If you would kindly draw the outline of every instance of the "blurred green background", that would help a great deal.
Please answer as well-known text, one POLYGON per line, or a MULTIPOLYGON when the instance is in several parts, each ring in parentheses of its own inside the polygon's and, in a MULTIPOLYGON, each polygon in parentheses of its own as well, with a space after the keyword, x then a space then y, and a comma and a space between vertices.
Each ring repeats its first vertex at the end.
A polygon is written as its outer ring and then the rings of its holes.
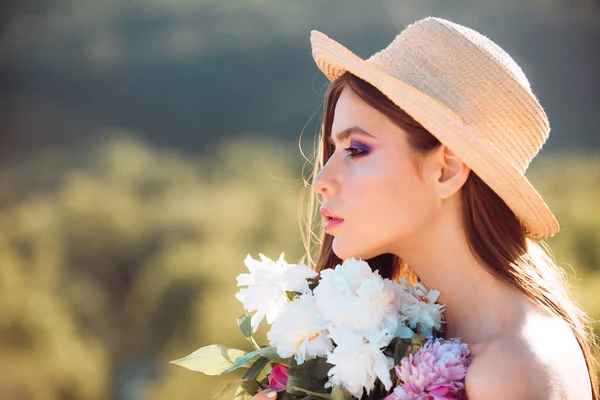
POLYGON ((168 363, 213 342, 250 350, 236 327, 236 317, 244 311, 235 299, 235 276, 244 271, 243 257, 263 253, 275 259, 284 250, 288 261, 297 262, 303 253, 298 216, 303 170, 309 166, 300 152, 311 154, 320 119, 322 96, 327 82, 311 60, 309 30, 317 28, 365 57, 386 46, 405 25, 429 15, 444 17, 482 32, 505 48, 522 67, 551 119, 552 136, 527 173, 560 220, 563 231, 548 242, 570 278, 573 296, 595 320, 600 318, 600 66, 600 2, 596 0, 421 0, 417 1, 281 0, 53 0, 3 2, 0 8, 0 376, 0 400, 212 399, 231 377, 207 377, 168 363))

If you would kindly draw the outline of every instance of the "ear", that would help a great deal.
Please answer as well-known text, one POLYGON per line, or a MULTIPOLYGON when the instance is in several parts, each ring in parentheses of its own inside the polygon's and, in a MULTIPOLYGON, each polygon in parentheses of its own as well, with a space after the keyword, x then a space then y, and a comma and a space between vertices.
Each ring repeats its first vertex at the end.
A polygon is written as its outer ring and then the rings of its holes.
POLYGON ((435 189, 441 199, 446 199, 452 196, 462 188, 468 178, 471 169, 465 165, 457 156, 444 145, 441 145, 435 152, 434 161, 436 172, 435 189))

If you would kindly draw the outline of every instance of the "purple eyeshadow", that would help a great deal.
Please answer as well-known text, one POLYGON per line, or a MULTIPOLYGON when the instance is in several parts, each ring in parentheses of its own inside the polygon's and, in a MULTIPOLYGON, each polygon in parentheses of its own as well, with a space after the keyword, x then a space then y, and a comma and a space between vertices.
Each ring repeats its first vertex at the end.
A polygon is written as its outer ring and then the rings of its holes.
POLYGON ((350 147, 366 152, 367 154, 371 152, 371 147, 363 143, 352 141, 350 145, 350 147))

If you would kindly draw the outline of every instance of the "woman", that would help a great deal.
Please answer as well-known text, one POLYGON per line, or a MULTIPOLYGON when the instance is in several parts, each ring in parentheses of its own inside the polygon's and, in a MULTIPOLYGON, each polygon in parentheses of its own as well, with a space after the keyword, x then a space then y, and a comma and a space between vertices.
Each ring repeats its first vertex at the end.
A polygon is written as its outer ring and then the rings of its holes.
MULTIPOLYGON (((586 315, 569 299, 559 268, 534 239, 554 235, 560 227, 549 208, 523 174, 549 135, 549 127, 546 115, 529 87, 526 77, 510 56, 488 39, 473 30, 439 18, 425 18, 405 28, 388 47, 365 61, 319 32, 312 32, 313 55, 320 69, 332 80, 325 97, 324 122, 312 187, 322 204, 320 210, 326 221, 316 264, 319 270, 330 268, 351 256, 366 260, 388 279, 407 274, 442 292, 439 302, 446 305, 445 337, 461 337, 475 356, 465 379, 468 399, 547 399, 600 400, 592 351, 594 342, 586 315)), ((266 391, 257 395, 255 399, 272 399, 266 391)))

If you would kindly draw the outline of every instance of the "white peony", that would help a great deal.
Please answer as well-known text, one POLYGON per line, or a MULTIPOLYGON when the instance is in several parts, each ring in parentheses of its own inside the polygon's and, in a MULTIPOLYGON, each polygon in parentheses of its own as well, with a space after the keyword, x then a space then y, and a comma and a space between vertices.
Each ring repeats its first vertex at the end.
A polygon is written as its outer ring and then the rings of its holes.
POLYGON ((237 293, 235 297, 243 303, 244 309, 250 312, 256 311, 251 320, 252 330, 256 331, 261 321, 266 317, 268 323, 272 324, 275 320, 288 305, 288 301, 285 291, 291 291, 303 293, 309 291, 307 279, 316 277, 317 273, 308 266, 301 264, 289 264, 284 261, 284 253, 276 262, 261 254, 260 255, 261 261, 254 260, 249 254, 244 261, 250 273, 237 275, 237 286, 248 286, 237 293))
POLYGON ((440 294, 439 290, 428 290, 422 283, 418 282, 414 285, 409 284, 404 278, 401 278, 401 282, 404 287, 403 291, 394 291, 398 302, 395 306, 400 308, 401 319, 412 329, 418 328, 424 335, 427 338, 431 337, 433 328, 440 330, 445 305, 435 304, 440 294))
POLYGON ((400 299, 404 294, 405 291, 404 286, 397 281, 393 280, 385 279, 384 282, 387 291, 394 293, 394 299, 392 305, 398 314, 401 310, 401 304, 400 299))
POLYGON ((280 356, 285 358, 294 356, 299 365, 308 359, 323 355, 332 350, 333 344, 329 338, 327 329, 329 322, 322 317, 317 308, 313 295, 309 292, 304 294, 290 303, 283 313, 275 320, 267 336, 271 345, 277 348, 277 351, 280 356))
POLYGON ((347 328, 332 328, 330 335, 337 345, 333 352, 327 354, 327 362, 334 365, 328 372, 329 380, 325 387, 329 387, 333 384, 344 387, 355 397, 361 398, 364 388, 368 395, 374 387, 375 379, 380 378, 388 391, 392 386, 390 371, 393 367, 393 359, 386 357, 377 345, 368 342, 360 335, 347 328))
POLYGON ((334 269, 328 269, 321 271, 321 279, 314 291, 317 308, 324 317, 332 322, 332 326, 349 328, 361 334, 371 342, 381 347, 386 346, 391 340, 398 329, 399 321, 399 316, 394 304, 394 295, 378 272, 373 272, 367 262, 350 258, 334 269))
POLYGON ((394 309, 399 316, 398 321, 398 326, 394 336, 404 339, 410 339, 415 333, 408 325, 409 322, 407 316, 404 314, 400 314, 402 310, 402 303, 401 299, 403 299, 405 295, 405 289, 399 282, 386 279, 384 282, 387 290, 394 293, 394 300, 392 303, 394 309))

